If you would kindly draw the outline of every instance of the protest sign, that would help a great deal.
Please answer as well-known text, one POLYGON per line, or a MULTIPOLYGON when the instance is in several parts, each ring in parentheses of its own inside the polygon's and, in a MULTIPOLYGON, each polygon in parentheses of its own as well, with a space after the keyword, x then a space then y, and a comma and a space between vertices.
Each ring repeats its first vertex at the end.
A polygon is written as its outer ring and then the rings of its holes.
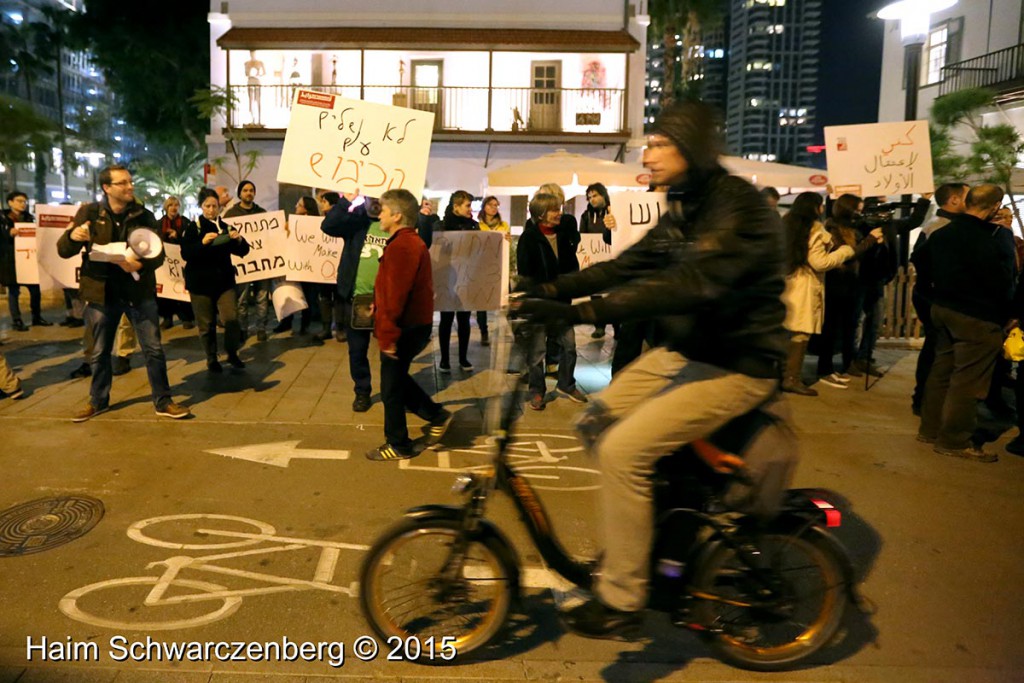
POLYGON ((287 268, 284 256, 287 248, 287 236, 284 229, 285 219, 283 210, 222 219, 227 223, 237 229, 250 245, 250 251, 244 258, 232 255, 232 261, 236 270, 236 282, 240 284, 286 276, 287 268))
POLYGON ((354 192, 378 198, 385 190, 405 188, 419 198, 423 191, 434 119, 434 113, 343 98, 337 95, 300 89, 296 91, 284 142, 277 180, 302 186, 318 187, 341 192, 354 192))
POLYGON ((39 285, 40 281, 37 252, 36 227, 35 223, 19 222, 12 226, 19 231, 14 240, 16 275, 17 283, 21 285, 39 285))
POLYGON ((848 193, 862 198, 880 196, 929 193, 934 191, 929 130, 927 120, 824 127, 828 172, 835 196, 848 193))
POLYGON ((656 225, 661 215, 667 206, 667 194, 662 192, 626 192, 611 193, 610 198, 610 211, 616 220, 616 229, 612 231, 611 257, 616 256, 640 240, 650 229, 656 225))
POLYGON ((580 243, 577 249, 577 257, 581 270, 600 262, 609 260, 613 258, 612 254, 611 245, 606 244, 602 234, 596 234, 589 233, 580 235, 581 239, 580 243))
POLYGON ((271 293, 271 298, 278 320, 282 320, 288 316, 308 308, 308 304, 303 293, 301 285, 291 282, 284 282, 276 285, 271 293))
POLYGON ((434 292, 434 307, 436 311, 480 311, 497 310, 507 299, 509 279, 509 266, 508 243, 502 233, 486 231, 435 232, 430 250, 434 292))
POLYGON ((45 290, 56 289, 77 289, 82 257, 79 253, 68 259, 61 258, 57 250, 57 242, 70 224, 78 210, 78 206, 68 205, 37 205, 35 209, 36 213, 36 245, 40 287, 45 290))
POLYGON ((165 242, 163 246, 165 258, 164 262, 155 272, 157 287, 157 297, 186 302, 191 302, 190 294, 186 291, 183 271, 185 263, 181 255, 180 245, 170 244, 165 242))
POLYGON ((335 284, 337 280, 337 272, 344 243, 342 239, 329 236, 319 229, 324 217, 292 215, 289 219, 287 250, 285 257, 287 269, 287 280, 323 284, 335 284))

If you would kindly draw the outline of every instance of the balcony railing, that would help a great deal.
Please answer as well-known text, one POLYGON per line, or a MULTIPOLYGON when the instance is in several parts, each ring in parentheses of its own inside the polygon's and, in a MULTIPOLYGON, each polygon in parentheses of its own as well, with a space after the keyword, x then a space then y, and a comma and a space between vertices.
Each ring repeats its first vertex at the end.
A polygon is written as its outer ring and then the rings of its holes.
POLYGON ((940 96, 970 88, 985 87, 995 91, 1001 96, 1024 88, 1024 45, 1015 46, 949 65, 942 68, 942 81, 940 85, 940 96))
POLYGON ((457 132, 588 133, 612 134, 625 132, 625 91, 620 89, 546 89, 524 88, 371 86, 349 85, 345 86, 297 85, 282 86, 231 86, 238 106, 231 111, 231 124, 236 127, 275 129, 287 128, 290 117, 290 109, 296 89, 309 89, 382 104, 403 106, 435 113, 435 132, 457 132))

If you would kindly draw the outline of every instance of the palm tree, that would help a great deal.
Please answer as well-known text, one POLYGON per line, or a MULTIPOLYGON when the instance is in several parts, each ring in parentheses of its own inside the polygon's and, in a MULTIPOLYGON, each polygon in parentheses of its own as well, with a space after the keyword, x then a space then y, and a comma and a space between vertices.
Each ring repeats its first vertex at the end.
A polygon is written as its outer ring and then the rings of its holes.
POLYGON ((40 160, 40 154, 51 144, 54 125, 50 120, 38 114, 32 106, 23 100, 0 95, 0 129, 4 130, 0 138, 0 161, 8 170, 5 187, 0 187, 0 193, 5 194, 16 186, 18 167, 29 161, 30 150, 37 150, 36 162, 45 168, 45 159, 40 160))
POLYGON ((651 31, 656 35, 660 35, 665 47, 664 55, 665 67, 661 101, 663 107, 684 95, 692 95, 688 91, 698 70, 702 56, 698 48, 702 45, 704 33, 720 25, 728 10, 728 0, 650 0, 651 31), (675 39, 678 34, 681 40, 675 39))

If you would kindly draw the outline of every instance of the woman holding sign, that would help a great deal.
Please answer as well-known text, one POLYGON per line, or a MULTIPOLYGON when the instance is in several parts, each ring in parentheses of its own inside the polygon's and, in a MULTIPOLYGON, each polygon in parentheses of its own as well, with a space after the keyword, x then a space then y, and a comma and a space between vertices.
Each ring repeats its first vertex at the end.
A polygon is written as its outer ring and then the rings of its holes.
MULTIPOLYGON (((506 241, 511 241, 510 225, 502 219, 499 211, 500 203, 496 196, 489 196, 484 199, 478 218, 480 230, 500 232, 504 234, 506 241)), ((488 320, 486 311, 478 311, 476 315, 478 327, 481 332, 481 346, 489 346, 488 320)))
MULTIPOLYGON (((457 320, 458 326, 457 334, 458 338, 459 364, 462 371, 471 372, 473 367, 468 358, 468 350, 470 335, 470 311, 442 311, 440 315, 439 330, 440 362, 439 371, 446 374, 450 372, 450 340, 453 321, 457 320)), ((472 218, 472 195, 465 191, 459 190, 452 194, 443 219, 436 228, 441 231, 453 231, 480 230, 480 224, 472 218)))
POLYGON ((187 227, 181 239, 181 252, 186 264, 184 270, 186 287, 190 293, 199 332, 206 352, 208 370, 213 373, 222 372, 218 359, 215 321, 218 314, 225 327, 225 344, 228 362, 235 368, 245 368, 245 363, 236 355, 242 343, 235 289, 235 268, 231 260, 232 254, 243 258, 250 250, 248 242, 233 228, 219 218, 220 206, 217 193, 205 187, 197 196, 203 214, 187 227))

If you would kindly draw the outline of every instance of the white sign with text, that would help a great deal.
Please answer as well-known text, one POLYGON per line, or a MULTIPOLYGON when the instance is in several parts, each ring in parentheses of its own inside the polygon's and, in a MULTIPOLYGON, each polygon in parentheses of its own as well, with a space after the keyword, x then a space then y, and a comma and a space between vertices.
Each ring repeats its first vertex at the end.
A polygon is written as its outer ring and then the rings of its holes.
POLYGON ((289 219, 288 239, 286 256, 287 280, 292 281, 322 284, 335 284, 337 280, 337 272, 344 243, 343 239, 329 236, 320 229, 323 217, 291 215, 289 219))
POLYGON ((934 191, 930 139, 927 120, 824 127, 828 173, 835 195, 851 194, 864 198, 868 197, 928 193, 934 191))
POLYGON ((283 211, 276 211, 222 219, 227 223, 237 229, 250 245, 250 251, 245 257, 231 256, 236 272, 236 282, 240 284, 287 276, 287 267, 284 256, 287 249, 288 238, 285 229, 285 215, 283 211))
POLYGON ((183 270, 185 263, 181 255, 180 245, 170 244, 165 242, 164 247, 165 262, 155 272, 157 287, 157 297, 161 298, 185 302, 191 302, 190 295, 186 289, 183 270))
POLYGON ((640 240, 650 229, 654 227, 667 207, 667 195, 663 192, 614 192, 610 196, 610 210, 616 221, 616 229, 612 231, 611 257, 616 256, 640 240))
POLYGON ((605 243, 604 239, 602 234, 586 233, 588 234, 580 234, 581 240, 577 250, 577 257, 581 270, 598 263, 613 259, 612 249, 611 245, 605 243))
POLYGON ((497 310, 506 302, 509 285, 509 247, 503 233, 486 231, 454 231, 434 233, 430 250, 434 292, 434 310, 439 311, 484 311, 497 310))
POLYGON ((36 223, 25 223, 15 223, 13 227, 19 231, 14 240, 16 275, 17 283, 21 285, 40 285, 40 278, 37 254, 36 223))
POLYGON ((71 223, 79 207, 72 205, 38 205, 35 207, 37 228, 36 235, 36 245, 40 287, 45 290, 60 289, 78 289, 79 272, 82 264, 82 257, 80 253, 69 259, 62 259, 57 250, 57 242, 71 223))
POLYGON ((434 121, 434 113, 344 98, 333 94, 300 89, 296 91, 283 146, 277 181, 377 197, 386 190, 404 188, 419 198, 423 193, 434 121))

